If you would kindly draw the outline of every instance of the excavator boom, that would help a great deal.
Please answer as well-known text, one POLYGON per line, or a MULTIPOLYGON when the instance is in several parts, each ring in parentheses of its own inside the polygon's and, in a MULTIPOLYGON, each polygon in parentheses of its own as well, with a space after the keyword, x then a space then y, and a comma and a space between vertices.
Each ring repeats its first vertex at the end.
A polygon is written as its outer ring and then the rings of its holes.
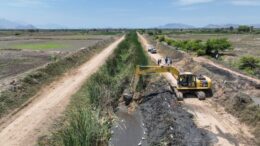
POLYGON ((176 79, 179 77, 180 73, 175 67, 169 66, 137 66, 136 70, 136 74, 139 75, 144 75, 156 73, 163 73, 168 72, 172 74, 176 79))

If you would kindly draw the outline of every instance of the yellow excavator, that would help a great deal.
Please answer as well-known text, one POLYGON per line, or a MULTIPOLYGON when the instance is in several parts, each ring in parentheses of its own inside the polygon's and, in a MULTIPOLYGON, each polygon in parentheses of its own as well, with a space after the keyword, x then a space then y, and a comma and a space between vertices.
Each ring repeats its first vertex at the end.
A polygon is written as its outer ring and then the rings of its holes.
POLYGON ((185 72, 181 73, 178 69, 172 66, 137 66, 136 68, 135 75, 134 92, 141 75, 145 75, 163 73, 171 73, 174 78, 175 78, 177 82, 176 81, 175 85, 171 84, 171 86, 173 89, 176 95, 178 100, 183 100, 183 94, 188 93, 193 93, 197 96, 199 100, 205 100, 206 96, 211 96, 212 92, 211 88, 212 86, 212 82, 210 78, 204 75, 201 75, 197 76, 190 72, 185 72))

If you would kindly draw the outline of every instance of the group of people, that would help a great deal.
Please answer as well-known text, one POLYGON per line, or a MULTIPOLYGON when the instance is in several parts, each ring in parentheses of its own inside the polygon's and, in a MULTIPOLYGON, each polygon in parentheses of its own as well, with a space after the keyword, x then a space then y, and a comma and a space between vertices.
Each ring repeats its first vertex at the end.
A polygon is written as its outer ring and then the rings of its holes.
POLYGON ((162 60, 166 61, 165 62, 165 65, 169 65, 167 66, 172 65, 173 62, 171 58, 166 56, 165 58, 159 59, 158 58, 157 64, 160 65, 162 64, 162 60))

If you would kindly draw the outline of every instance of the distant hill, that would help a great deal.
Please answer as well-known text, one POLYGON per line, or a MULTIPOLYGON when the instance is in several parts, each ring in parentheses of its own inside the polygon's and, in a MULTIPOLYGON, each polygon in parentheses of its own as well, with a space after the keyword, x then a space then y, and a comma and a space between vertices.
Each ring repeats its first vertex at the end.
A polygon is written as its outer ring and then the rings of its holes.
POLYGON ((157 27, 159 28, 168 29, 183 29, 196 28, 194 26, 180 23, 171 23, 161 26, 157 27))
MULTIPOLYGON (((239 24, 225 24, 219 25, 213 24, 209 24, 209 25, 202 27, 205 28, 213 28, 211 29, 218 28, 228 28, 232 26, 233 28, 237 28, 241 25, 239 24)), ((254 26, 254 28, 260 28, 260 24, 251 24, 247 26, 254 26)))
POLYGON ((0 19, 0 29, 36 29, 36 27, 30 24, 24 24, 16 22, 11 21, 6 19, 0 19))
POLYGON ((203 27, 204 28, 230 28, 228 27, 238 28, 239 26, 239 24, 226 24, 220 25, 214 24, 210 24, 203 27))
MULTIPOLYGON (((233 28, 237 28, 242 24, 209 24, 203 27, 196 27, 191 25, 179 23, 171 23, 164 25, 163 25, 155 28, 168 29, 183 29, 198 28, 207 28, 211 29, 222 28, 230 28, 232 26, 233 28)), ((254 28, 260 28, 260 24, 252 24, 248 26, 254 26, 254 28)))

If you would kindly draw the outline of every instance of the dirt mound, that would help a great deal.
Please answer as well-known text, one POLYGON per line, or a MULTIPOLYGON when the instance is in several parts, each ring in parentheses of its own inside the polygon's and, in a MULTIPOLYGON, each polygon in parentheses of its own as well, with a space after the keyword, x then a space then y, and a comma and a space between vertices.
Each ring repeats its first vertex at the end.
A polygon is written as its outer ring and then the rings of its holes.
POLYGON ((158 145, 162 144, 171 145, 189 145, 198 146, 209 145, 209 139, 206 134, 206 130, 198 129, 192 119, 193 115, 184 110, 170 89, 166 81, 162 79, 159 79, 150 83, 149 83, 144 91, 142 98, 143 100, 140 105, 140 107, 143 117, 144 124, 147 131, 147 141, 149 145, 158 145))

